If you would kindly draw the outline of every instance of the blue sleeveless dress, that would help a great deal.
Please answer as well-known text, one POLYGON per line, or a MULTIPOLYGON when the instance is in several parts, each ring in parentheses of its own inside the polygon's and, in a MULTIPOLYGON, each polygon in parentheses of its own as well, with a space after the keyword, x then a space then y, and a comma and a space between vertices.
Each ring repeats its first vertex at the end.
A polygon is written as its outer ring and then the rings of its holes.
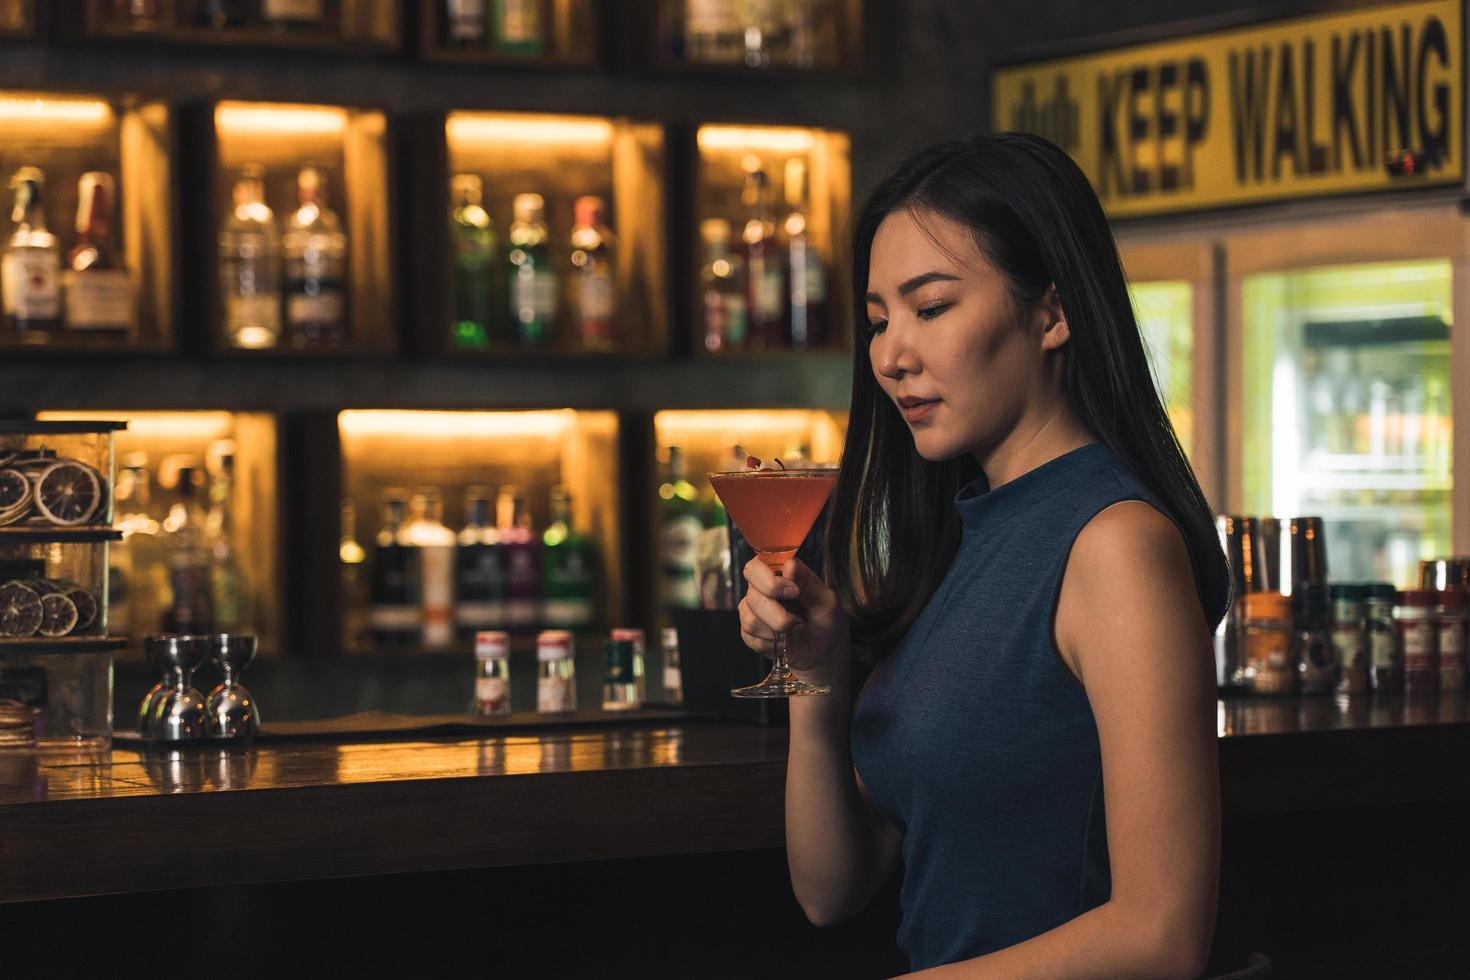
POLYGON ((1033 938, 1107 900, 1110 890, 1099 739, 1085 691, 1062 662, 1053 642, 1053 617, 1068 556, 1076 536, 1095 515, 1116 502, 1139 499, 1169 514, 1111 450, 1097 442, 1069 452, 990 492, 983 477, 960 492, 955 503, 963 523, 963 538, 948 573, 900 646, 876 666, 855 706, 850 736, 853 761, 876 806, 904 836, 899 942, 915 970, 971 958, 1033 938))

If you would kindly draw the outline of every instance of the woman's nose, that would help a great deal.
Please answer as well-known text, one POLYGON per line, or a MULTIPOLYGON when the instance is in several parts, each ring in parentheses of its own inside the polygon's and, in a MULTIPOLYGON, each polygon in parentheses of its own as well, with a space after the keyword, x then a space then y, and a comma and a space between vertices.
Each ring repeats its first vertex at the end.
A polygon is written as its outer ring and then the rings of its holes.
POLYGON ((881 376, 895 380, 919 370, 920 363, 916 353, 903 334, 894 328, 891 320, 890 325, 885 332, 874 339, 870 348, 870 355, 874 368, 881 376))

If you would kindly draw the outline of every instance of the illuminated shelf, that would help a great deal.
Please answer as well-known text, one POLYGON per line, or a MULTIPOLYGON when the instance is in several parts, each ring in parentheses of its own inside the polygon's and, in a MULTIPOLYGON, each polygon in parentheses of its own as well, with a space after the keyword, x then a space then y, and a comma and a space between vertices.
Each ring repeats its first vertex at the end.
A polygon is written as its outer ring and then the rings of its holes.
POLYGON ((702 55, 690 50, 686 17, 688 0, 637 0, 629 19, 646 27, 633 41, 643 49, 634 52, 638 59, 663 71, 738 76, 747 78, 770 77, 788 81, 793 77, 856 72, 860 64, 863 34, 863 0, 816 0, 809 4, 810 18, 805 29, 777 26, 776 37, 767 39, 766 64, 747 64, 746 40, 750 35, 737 24, 732 24, 722 49, 723 54, 702 55))
POLYGON ((425 61, 452 64, 541 68, 591 68, 598 65, 599 1, 593 0, 537 0, 543 22, 541 26, 542 44, 524 52, 494 48, 487 35, 482 43, 461 45, 451 42, 444 2, 422 2, 420 6, 419 29, 419 55, 425 61))
POLYGON ((401 50, 401 0, 323 0, 323 26, 315 28, 278 29, 251 15, 236 25, 217 29, 202 24, 199 0, 159 0, 157 17, 151 21, 141 21, 128 17, 114 0, 88 0, 80 28, 81 37, 98 40, 280 49, 380 53, 401 50))
POLYGON ((32 36, 35 30, 35 15, 34 0, 0 0, 0 38, 22 38, 32 36))

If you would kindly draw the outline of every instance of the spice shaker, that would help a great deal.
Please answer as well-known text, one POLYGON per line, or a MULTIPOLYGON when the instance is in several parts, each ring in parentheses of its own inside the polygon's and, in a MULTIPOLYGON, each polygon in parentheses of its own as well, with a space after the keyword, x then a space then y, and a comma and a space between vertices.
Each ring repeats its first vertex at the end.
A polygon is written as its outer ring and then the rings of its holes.
POLYGON ((1402 657, 1397 629, 1392 614, 1397 595, 1396 589, 1389 583, 1372 583, 1367 586, 1364 610, 1364 630, 1367 638, 1369 685, 1373 692, 1383 694, 1396 692, 1400 689, 1402 657))
POLYGON ((509 666, 509 645, 508 634, 503 631, 479 631, 476 635, 475 656, 476 660, 474 694, 470 708, 471 714, 484 717, 508 714, 511 710, 509 666))
POLYGON ((1288 695, 1294 693, 1297 679, 1292 658, 1292 634, 1291 599, 1276 592, 1259 592, 1245 595, 1245 631, 1246 649, 1245 678, 1247 687, 1253 694, 1274 695, 1288 695))
POLYGON ((572 633, 559 630, 547 630, 538 635, 538 661, 537 710, 541 713, 557 713, 576 711, 576 682, 572 633))
POLYGON ((1328 625, 1328 587, 1324 581, 1297 581, 1292 599, 1295 625, 1294 646, 1294 658, 1299 692, 1305 695, 1331 693, 1337 683, 1337 664, 1328 625))
POLYGON ((1434 611, 1438 601, 1438 593, 1428 590, 1415 589, 1400 592, 1393 613, 1398 634, 1403 666, 1402 686, 1405 693, 1420 693, 1434 689, 1438 670, 1438 644, 1437 625, 1434 611))
POLYGON ((1369 691, 1369 639, 1365 620, 1366 586, 1358 584, 1333 584, 1330 589, 1332 604, 1331 638, 1333 651, 1339 671, 1336 689, 1339 694, 1360 694, 1369 691))

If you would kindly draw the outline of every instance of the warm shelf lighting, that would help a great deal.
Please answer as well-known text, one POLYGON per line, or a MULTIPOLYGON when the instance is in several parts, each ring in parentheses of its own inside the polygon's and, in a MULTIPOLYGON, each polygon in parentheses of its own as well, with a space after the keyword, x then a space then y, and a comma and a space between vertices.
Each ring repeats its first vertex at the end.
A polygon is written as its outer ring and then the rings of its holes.
POLYGON ((559 410, 512 412, 351 410, 339 413, 339 430, 343 438, 391 435, 399 436, 468 438, 520 436, 559 437, 570 431, 577 422, 577 412, 570 409, 559 410))
POLYGON ((113 122, 113 110, 104 101, 10 96, 0 96, 0 123, 20 123, 29 122, 48 125, 65 124, 84 126, 106 126, 113 122))
POLYGON ((714 125, 705 125, 698 130, 697 139, 699 148, 704 151, 718 150, 733 151, 761 151, 792 154, 809 152, 815 147, 815 135, 812 130, 786 127, 745 127, 714 125))
POLYGON ((818 422, 830 422, 826 412, 815 410, 781 410, 659 411, 655 416, 655 427, 660 439, 664 439, 665 433, 676 433, 681 436, 763 434, 802 432, 818 422))
POLYGON ((234 135, 271 135, 290 136, 313 135, 339 135, 345 133, 347 122, 347 110, 335 107, 283 104, 268 104, 237 102, 223 102, 216 108, 215 119, 218 132, 234 135))
POLYGON ((234 421, 232 413, 223 411, 193 411, 173 412, 155 411, 98 410, 86 412, 62 411, 39 412, 36 417, 42 421, 72 421, 94 419, 118 419, 127 421, 129 427, 118 436, 130 442, 136 440, 151 440, 177 442, 208 442, 230 436, 233 430, 234 421))
POLYGON ((592 117, 454 112, 446 119, 446 135, 451 146, 470 144, 517 144, 534 143, 564 145, 606 145, 612 141, 613 127, 609 120, 592 117))

